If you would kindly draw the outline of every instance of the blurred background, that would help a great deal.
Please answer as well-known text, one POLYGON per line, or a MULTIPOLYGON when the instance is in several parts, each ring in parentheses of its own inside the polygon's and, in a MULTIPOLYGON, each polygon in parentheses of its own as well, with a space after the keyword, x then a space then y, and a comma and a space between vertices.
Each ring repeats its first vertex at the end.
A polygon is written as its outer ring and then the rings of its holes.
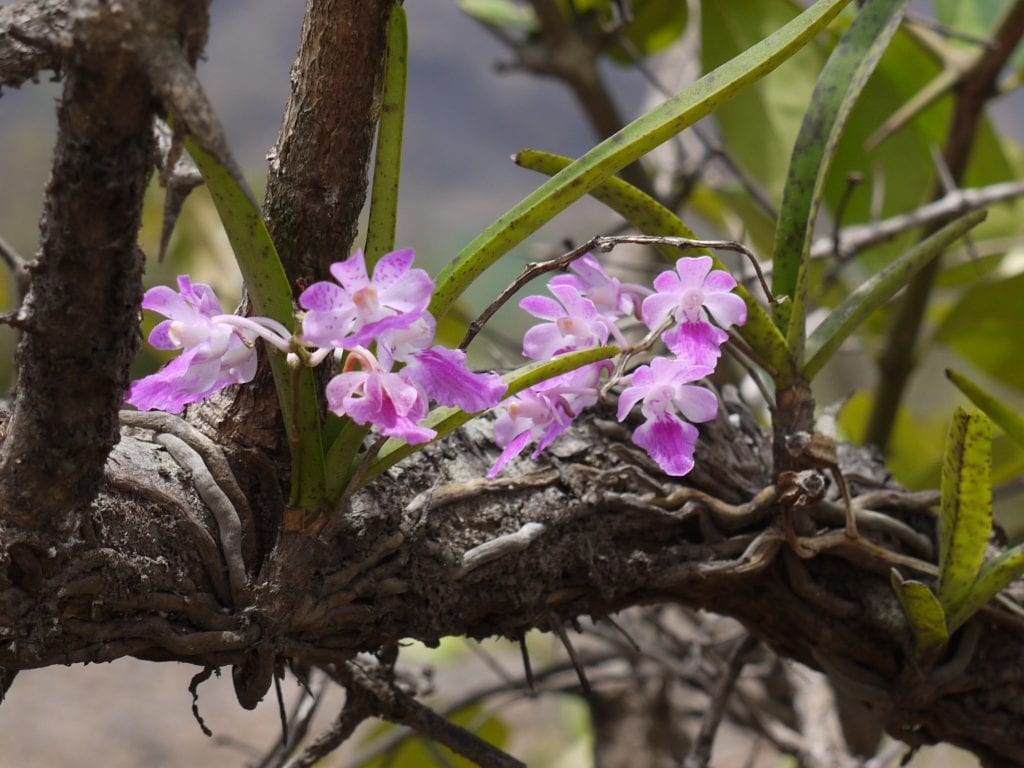
MULTIPOLYGON (((435 274, 468 240, 538 185, 541 178, 512 164, 509 156, 526 146, 577 157, 595 144, 594 131, 560 82, 507 70, 512 54, 451 0, 409 1, 410 68, 398 244, 417 248, 421 264, 435 274)), ((122 660, 110 666, 43 670, 20 675, 0 711, 0 767, 5 768, 103 763, 107 765, 241 765, 275 740, 279 729, 276 704, 268 699, 253 713, 238 709, 228 679, 213 679, 201 688, 200 709, 217 738, 208 741, 192 719, 187 685, 195 669, 122 660)), ((1024 327, 1020 206, 1004 204, 977 237, 983 243, 1001 242, 973 258, 966 252, 951 257, 934 321, 940 343, 922 364, 895 437, 891 462, 899 478, 913 487, 935 487, 943 437, 957 396, 941 374, 944 366, 955 365, 1020 405, 1024 370, 1015 356, 1024 327)), ((262 189, 268 150, 276 139, 304 6, 301 0, 213 2, 211 35, 199 73, 253 188, 262 189)), ((706 128, 726 142, 735 158, 777 206, 793 140, 826 48, 813 46, 721 112, 706 128)), ((54 137, 54 107, 60 85, 46 81, 1 94, 0 106, 0 235, 27 258, 36 252, 43 189, 54 137)), ((839 197, 849 172, 860 171, 869 178, 849 198, 848 222, 867 221, 879 187, 885 187, 884 213, 889 216, 918 202, 935 168, 928 147, 941 142, 949 105, 940 102, 868 159, 851 150, 836 163, 829 200, 839 197)), ((203 190, 191 196, 164 265, 155 261, 163 192, 153 187, 143 235, 150 284, 170 281, 181 271, 215 286, 227 305, 238 298, 239 282, 226 241, 203 190)), ((664 52, 650 60, 656 75, 674 90, 785 22, 795 5, 784 0, 763 1, 755 14, 744 9, 756 0, 704 4, 703 24, 725 30, 705 39, 701 62, 690 53, 664 52)), ((529 744, 512 734, 509 746, 533 765, 570 766, 591 764, 592 740, 585 707, 565 696, 527 705, 491 729, 528 722, 529 744)), ((693 193, 683 217, 703 236, 746 237, 758 255, 771 253, 770 219, 720 167, 693 193)), ((474 286, 465 310, 478 311, 527 262, 616 227, 616 220, 604 208, 585 199, 538 233, 474 286)), ((858 440, 873 382, 872 355, 886 324, 884 311, 872 320, 867 340, 851 347, 822 378, 817 394, 826 406, 853 394, 840 419, 841 436, 858 440)), ((851 121, 849 144, 862 140, 932 75, 939 66, 898 37, 893 49, 904 61, 884 67, 851 121)), ((999 101, 969 176, 973 185, 1020 178, 1021 100, 1017 92, 999 101)), ((496 675, 492 666, 460 640, 450 640, 438 651, 416 648, 402 658, 437 668, 439 690, 496 675)), ((1024 530, 1019 481, 1024 454, 996 437, 997 486, 1008 487, 1000 502, 1001 521, 1013 536, 1024 530)), ((637 68, 609 63, 601 69, 623 115, 630 120, 661 97, 637 68)), ((866 256, 831 284, 818 274, 823 305, 832 303, 895 254, 904 240, 866 256)), ((495 324, 503 330, 483 340, 480 359, 501 364, 516 352, 502 342, 526 329, 529 320, 512 309, 495 324)), ((912 765, 975 765, 977 761, 942 750, 925 750, 912 765)), ((0 327, 0 388, 9 387, 13 335, 0 327)), ((551 638, 537 635, 530 644, 540 659, 560 654, 551 638)), ((668 169, 694 144, 693 140, 654 156, 668 169)), ((17 299, 8 275, 0 273, 0 293, 11 310, 17 299)), ((516 648, 495 642, 486 646, 499 660, 519 656, 516 648)), ((160 358, 148 352, 139 361, 139 372, 159 365, 160 358)), ((340 698, 324 706, 326 722, 340 698)), ((930 13, 930 1, 914 5, 930 13)), ((285 694, 298 695, 290 680, 285 694)), ((476 711, 477 726, 488 719, 476 711)))

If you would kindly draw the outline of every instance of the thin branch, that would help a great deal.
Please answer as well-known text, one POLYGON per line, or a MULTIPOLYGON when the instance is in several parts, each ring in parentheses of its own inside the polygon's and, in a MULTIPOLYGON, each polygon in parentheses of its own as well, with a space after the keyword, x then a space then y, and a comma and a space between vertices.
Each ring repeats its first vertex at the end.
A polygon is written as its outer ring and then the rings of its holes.
POLYGON ((846 260, 866 249, 920 226, 931 226, 938 222, 998 203, 1016 199, 1024 196, 1024 181, 1000 183, 978 188, 958 189, 910 212, 872 223, 847 227, 839 232, 837 246, 832 236, 825 236, 816 240, 811 247, 811 258, 818 259, 837 254, 841 260, 846 260))
POLYGON ((7 241, 0 237, 0 259, 11 273, 14 279, 20 300, 24 299, 29 287, 30 274, 28 268, 28 263, 7 241))
POLYGON ((310 768, 339 747, 344 741, 348 739, 359 725, 370 716, 370 712, 363 708, 362 703, 356 698, 350 697, 334 722, 328 730, 322 734, 296 758, 284 764, 288 768, 310 768))
POLYGON ((386 678, 386 670, 368 671, 351 662, 339 675, 350 692, 356 696, 374 714, 396 723, 408 726, 422 735, 447 747, 484 768, 524 768, 524 764, 512 757, 475 734, 451 722, 418 701, 400 688, 391 680, 386 678))
MULTIPOLYGON (((529 0, 540 22, 544 38, 542 42, 527 39, 516 47, 521 67, 530 72, 557 78, 567 85, 583 110, 598 138, 605 139, 620 131, 626 124, 599 71, 596 61, 602 52, 601 48, 579 31, 575 25, 565 18, 554 0, 529 0)), ((649 176, 637 161, 619 172, 624 179, 645 192, 652 193, 652 186, 649 176)))
POLYGON ((994 46, 992 40, 965 32, 951 27, 919 13, 908 10, 905 15, 904 23, 911 26, 916 26, 933 31, 947 38, 960 40, 971 43, 987 50, 992 50, 994 46))
MULTIPOLYGON (((942 261, 941 255, 929 263, 910 283, 889 329, 885 347, 879 361, 879 381, 865 435, 865 441, 884 449, 888 446, 906 388, 916 364, 918 341, 934 283, 941 269, 942 261)), ((963 182, 968 162, 987 103, 997 93, 996 85, 1000 72, 1024 35, 1024 0, 1010 0, 1003 9, 998 26, 993 35, 994 46, 984 52, 964 76, 956 92, 956 102, 943 156, 957 187, 963 182)), ((943 222, 937 221, 923 233, 926 237, 943 222)), ((933 197, 941 195, 937 189, 933 197)))
POLYGON ((702 721, 700 730, 683 764, 685 768, 705 768, 709 766, 714 739, 725 713, 726 706, 749 654, 758 644, 758 640, 748 635, 738 642, 726 661, 725 668, 711 699, 709 707, 702 721))
POLYGON ((534 279, 549 272, 566 269, 574 261, 595 250, 607 253, 620 244, 664 245, 684 249, 707 248, 734 251, 746 256, 758 276, 770 304, 775 302, 755 255, 746 246, 736 241, 714 240, 703 240, 666 236, 630 235, 602 236, 593 237, 562 255, 543 262, 533 262, 527 265, 517 278, 470 324, 459 348, 465 349, 495 313, 522 288, 534 279))

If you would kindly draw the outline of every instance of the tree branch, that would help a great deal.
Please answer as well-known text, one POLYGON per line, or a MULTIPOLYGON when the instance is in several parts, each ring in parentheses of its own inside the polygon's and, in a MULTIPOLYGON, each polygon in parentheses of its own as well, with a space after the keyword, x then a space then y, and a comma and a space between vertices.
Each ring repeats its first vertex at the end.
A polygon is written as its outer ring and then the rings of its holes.
POLYGON ((265 211, 269 226, 291 279, 313 280, 326 278, 330 264, 345 257, 356 236, 358 217, 366 197, 368 165, 380 107, 381 76, 386 48, 385 23, 395 0, 308 0, 298 55, 292 70, 292 88, 276 146, 271 153, 265 211))
POLYGON ((136 244, 144 193, 153 158, 152 121, 156 107, 151 84, 139 68, 136 52, 147 31, 142 23, 184 34, 198 26, 205 38, 206 3, 168 4, 153 0, 129 3, 116 15, 97 0, 81 0, 71 21, 74 44, 65 61, 68 72, 58 115, 58 139, 44 207, 41 252, 32 270, 32 286, 22 309, 27 318, 18 352, 17 394, 0 455, 0 507, 5 518, 30 528, 46 528, 60 514, 89 503, 98 489, 104 463, 118 435, 118 413, 128 382, 128 370, 138 345, 137 314, 141 298, 143 255, 136 244))
POLYGON ((62 62, 63 49, 70 44, 70 32, 71 22, 68 12, 68 0, 24 0, 0 8, 0 87, 17 87, 27 80, 36 80, 40 71, 48 69, 59 71, 62 62))
MULTIPOLYGON (((879 360, 879 381, 864 440, 884 449, 888 445, 896 420, 896 416, 912 372, 916 366, 918 339, 935 280, 941 269, 941 255, 923 268, 908 286, 890 327, 885 348, 879 360)), ((957 186, 963 182, 978 128, 983 117, 988 100, 995 95, 998 75, 1024 35, 1024 0, 1011 0, 1006 5, 999 27, 995 31, 993 44, 965 75, 957 91, 953 116, 942 158, 957 186)), ((944 224, 946 220, 938 220, 923 233, 924 238, 944 224)), ((942 193, 938 188, 933 197, 940 197, 942 193)))
MULTIPOLYGON (((246 611, 210 618, 166 597, 210 591, 207 565, 190 544, 193 535, 179 516, 154 515, 141 497, 105 490, 89 513, 93 540, 62 543, 55 556, 41 560, 37 579, 21 571, 17 581, 0 585, 0 667, 11 670, 126 655, 210 665, 241 664, 259 648, 298 665, 339 665, 359 651, 372 651, 409 637, 431 644, 446 636, 521 638, 524 632, 583 615, 604 616, 630 605, 670 601, 734 616, 754 635, 782 655, 824 670, 844 693, 873 702, 893 735, 912 742, 953 741, 997 762, 1024 758, 1024 738, 1014 724, 1024 717, 1024 704, 1011 692, 1024 683, 1024 621, 999 607, 984 611, 976 649, 933 673, 915 665, 911 631, 888 582, 892 566, 929 580, 936 572, 919 539, 897 527, 864 525, 861 539, 850 540, 843 531, 842 500, 836 491, 793 521, 802 546, 814 555, 803 562, 798 584, 785 564, 767 438, 745 410, 727 396, 721 418, 702 427, 696 467, 684 484, 665 478, 604 414, 582 422, 566 436, 538 482, 503 485, 483 495, 445 495, 444 485, 484 473, 493 453, 479 429, 461 432, 415 456, 353 499, 334 540, 283 532, 272 555, 265 560, 246 611), (465 571, 465 555, 532 524, 541 533, 465 571), (132 602, 95 601, 115 584, 130 591, 132 602), (430 504, 432 487, 446 503, 430 504)), ((928 538, 935 534, 930 499, 901 491, 871 453, 841 445, 838 462, 850 486, 855 511, 890 517, 928 538)), ((111 461, 188 503, 211 531, 216 525, 187 480, 156 445, 136 440, 121 443, 111 461)))

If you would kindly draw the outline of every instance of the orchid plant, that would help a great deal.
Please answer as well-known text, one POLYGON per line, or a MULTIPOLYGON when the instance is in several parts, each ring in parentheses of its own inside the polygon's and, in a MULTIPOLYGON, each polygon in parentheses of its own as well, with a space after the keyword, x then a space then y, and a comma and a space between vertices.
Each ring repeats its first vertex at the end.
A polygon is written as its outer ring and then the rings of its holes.
MULTIPOLYGON (((406 67, 405 11, 396 5, 389 21, 383 103, 364 251, 331 266, 332 279, 303 290, 295 306, 290 282, 256 204, 229 157, 214 156, 188 138, 185 143, 211 191, 252 300, 253 318, 224 314, 209 288, 181 277, 178 291, 154 287, 143 305, 167 317, 152 333, 152 344, 183 351, 161 371, 134 384, 127 399, 138 407, 178 411, 226 386, 245 383, 254 377, 257 339, 265 340, 292 452, 291 505, 317 515, 425 443, 451 431, 480 411, 500 407, 493 429, 500 454, 490 472, 494 476, 533 443, 536 458, 588 407, 618 392, 618 419, 640 412, 633 438, 669 476, 681 476, 692 470, 698 424, 715 417, 717 397, 698 382, 714 372, 730 328, 737 328, 737 349, 781 390, 804 385, 868 312, 882 304, 943 247, 978 222, 967 217, 955 222, 871 280, 808 337, 805 326, 808 250, 782 245, 770 313, 709 254, 677 259, 677 248, 738 248, 720 241, 698 241, 676 214, 613 175, 705 115, 751 80, 751 72, 768 72, 813 39, 841 10, 844 0, 820 0, 793 22, 676 98, 669 100, 576 160, 530 151, 518 154, 517 163, 552 176, 468 243, 435 279, 413 266, 414 252, 394 249, 406 67), (619 213, 655 247, 671 253, 675 268, 658 274, 651 287, 620 283, 583 249, 566 272, 549 281, 549 295, 527 297, 520 306, 540 321, 523 338, 523 354, 533 362, 502 376, 469 370, 464 352, 435 344, 435 327, 475 279, 527 237, 587 193, 619 213), (318 389, 309 369, 327 362, 338 367, 322 395, 342 423, 322 424, 318 389), (641 341, 629 343, 640 323, 649 330, 641 341), (363 446, 370 431, 380 437, 372 446, 363 446)), ((813 229, 812 204, 796 210, 808 195, 820 201, 822 162, 810 180, 798 174, 791 185, 808 193, 790 202, 806 245, 813 229)), ((844 69, 833 76, 845 96, 833 109, 841 118, 865 77, 849 77, 844 69)), ((862 37, 871 51, 884 46, 873 32, 862 37)))
POLYGON ((273 318, 224 314, 211 288, 179 276, 179 292, 162 285, 148 290, 142 306, 166 316, 150 333, 149 343, 160 349, 182 349, 182 354, 158 372, 133 383, 126 400, 135 407, 176 412, 228 386, 250 382, 256 374, 256 340, 262 338, 274 352, 285 354, 292 369, 336 360, 341 370, 326 384, 327 409, 381 435, 419 446, 436 438, 437 432, 423 424, 431 402, 474 414, 501 405, 494 429, 496 444, 503 449, 490 473, 491 478, 535 441, 534 460, 587 408, 618 383, 625 385, 618 403, 618 419, 623 421, 638 403, 644 419, 633 438, 669 475, 684 476, 692 467, 697 430, 692 423, 713 420, 718 408, 714 393, 694 383, 713 373, 728 327, 746 322, 746 303, 732 292, 737 282, 723 270, 713 270, 710 257, 684 258, 654 280, 654 288, 622 283, 607 273, 589 253, 571 264, 571 272, 553 278, 547 287, 555 298, 537 295, 524 298, 519 306, 542 321, 524 334, 523 355, 536 361, 602 346, 613 336, 625 355, 632 352, 623 326, 638 319, 663 340, 670 356, 658 356, 633 371, 613 376, 620 367, 606 358, 538 383, 503 401, 509 385, 497 374, 470 371, 463 351, 434 344, 436 320, 427 309, 436 285, 424 270, 413 268, 414 251, 406 248, 381 257, 370 278, 362 250, 330 267, 334 281, 315 282, 299 295, 295 334, 273 318))

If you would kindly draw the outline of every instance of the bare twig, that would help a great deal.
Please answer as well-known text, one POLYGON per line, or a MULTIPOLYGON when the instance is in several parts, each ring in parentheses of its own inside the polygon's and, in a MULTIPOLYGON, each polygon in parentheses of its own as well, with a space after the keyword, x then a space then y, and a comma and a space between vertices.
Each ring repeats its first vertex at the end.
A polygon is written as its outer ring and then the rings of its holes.
POLYGON ((537 277, 552 271, 568 268, 571 263, 593 250, 608 252, 620 244, 660 245, 684 249, 707 248, 734 251, 747 257, 759 278, 769 304, 775 301, 755 255, 745 246, 737 241, 689 239, 680 237, 636 235, 617 235, 613 236, 596 236, 558 257, 542 262, 529 263, 520 274, 470 325, 458 348, 465 349, 494 314, 499 309, 524 286, 537 277))
POLYGON ((13 276, 18 292, 19 298, 23 299, 28 290, 30 277, 26 261, 7 241, 0 237, 0 258, 13 276))
MULTIPOLYGON (((598 137, 602 139, 612 136, 624 127, 625 123, 618 107, 605 84, 596 62, 602 52, 601 46, 580 33, 575 25, 565 18, 554 0, 529 0, 540 22, 544 41, 527 40, 516 46, 519 62, 524 70, 557 78, 566 84, 573 93, 598 137)), ((652 189, 649 177, 640 163, 634 163, 620 172, 622 177, 648 194, 652 189)))
POLYGON ((560 256, 543 262, 536 262, 528 264, 520 275, 506 288, 497 297, 469 326, 466 334, 459 346, 460 349, 465 349, 493 315, 497 311, 524 286, 537 277, 552 271, 567 268, 573 261, 584 256, 593 248, 597 238, 591 238, 590 240, 560 256))
POLYGON ((484 768, 523 768, 524 764, 495 747, 476 735, 454 724, 421 703, 390 680, 385 670, 368 671, 353 663, 349 663, 338 673, 349 691, 361 704, 361 710, 409 727, 430 739, 473 761, 484 768))
POLYGON ((841 260, 847 260, 859 252, 920 226, 926 226, 997 203, 1015 199, 1024 196, 1024 181, 1001 183, 979 188, 959 189, 910 212, 872 223, 843 228, 840 232, 837 245, 830 236, 819 238, 812 245, 810 252, 811 258, 819 259, 836 253, 841 260))
POLYGON ((318 737, 313 743, 294 759, 286 763, 287 768, 311 768, 322 759, 340 746, 371 713, 363 707, 358 698, 350 696, 336 719, 329 729, 318 737))
POLYGON ((313 718, 317 711, 331 678, 318 669, 313 667, 307 684, 302 686, 302 692, 292 709, 287 719, 289 724, 287 733, 262 759, 254 768, 270 768, 283 765, 307 735, 313 718))
POLYGON ((773 305, 776 301, 768 285, 758 259, 752 251, 740 242, 727 240, 706 240, 664 236, 636 235, 621 235, 623 236, 603 237, 595 238, 594 247, 603 252, 607 252, 617 245, 626 243, 652 245, 663 245, 683 249, 704 248, 737 252, 747 258, 755 272, 768 302, 773 305))
POLYGON ((992 50, 994 45, 992 40, 962 31, 941 23, 936 20, 919 13, 908 10, 905 14, 904 23, 911 26, 916 26, 928 29, 948 38, 957 39, 977 45, 987 50, 992 50))
POLYGON ((685 768, 707 768, 710 762, 712 745, 716 734, 725 713, 726 705, 749 654, 758 644, 757 640, 748 635, 737 643, 726 662, 724 671, 712 696, 709 707, 702 721, 700 730, 683 764, 685 768))
MULTIPOLYGON (((918 339, 935 280, 941 269, 942 260, 940 255, 922 269, 907 287, 903 300, 895 314, 879 364, 879 381, 864 440, 885 449, 888 445, 905 390, 915 366, 918 339)), ((1024 0, 1011 0, 1004 7, 993 35, 994 46, 983 52, 964 75, 956 91, 956 102, 943 156, 956 186, 963 182, 968 162, 987 103, 996 93, 995 85, 1002 69, 1024 35, 1024 0)), ((923 235, 931 234, 942 222, 935 222, 923 235)), ((934 197, 942 194, 937 188, 934 197)))

